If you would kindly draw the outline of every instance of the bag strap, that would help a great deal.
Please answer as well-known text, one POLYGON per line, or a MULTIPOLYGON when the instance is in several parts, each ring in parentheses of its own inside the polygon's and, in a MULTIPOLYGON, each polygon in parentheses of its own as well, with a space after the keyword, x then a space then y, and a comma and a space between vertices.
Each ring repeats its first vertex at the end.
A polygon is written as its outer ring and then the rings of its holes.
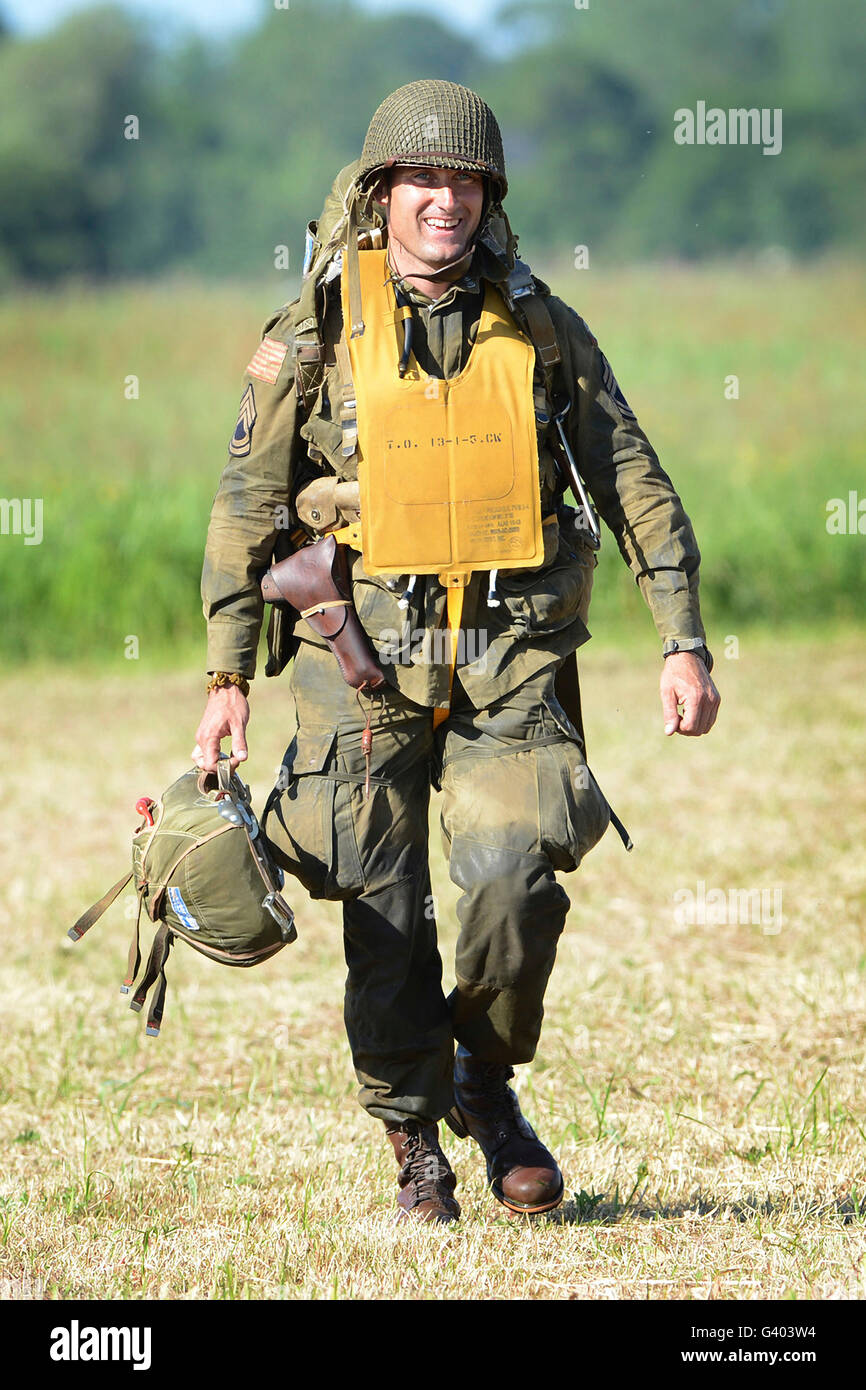
POLYGON ((120 992, 124 994, 128 993, 138 972, 140 964, 140 921, 144 895, 147 889, 146 881, 138 886, 138 903, 133 933, 128 952, 126 977, 120 987, 120 992))
POLYGON ((133 875, 131 869, 124 877, 119 880, 95 903, 84 913, 68 931, 67 935, 74 941, 78 941, 101 917, 116 899, 129 882, 133 875))
POLYGON ((158 987, 154 994, 149 1012, 146 1029, 147 1036, 158 1036, 162 1018, 167 984, 164 968, 173 942, 173 935, 167 924, 163 921, 154 937, 144 974, 137 987, 129 1008, 138 1013, 142 1008, 146 997, 152 986, 159 980, 158 987))
POLYGON ((157 982, 152 998, 146 1025, 146 1036, 155 1037, 159 1035, 164 1009, 167 986, 167 980, 165 968, 174 940, 174 934, 167 930, 165 944, 161 959, 157 982))

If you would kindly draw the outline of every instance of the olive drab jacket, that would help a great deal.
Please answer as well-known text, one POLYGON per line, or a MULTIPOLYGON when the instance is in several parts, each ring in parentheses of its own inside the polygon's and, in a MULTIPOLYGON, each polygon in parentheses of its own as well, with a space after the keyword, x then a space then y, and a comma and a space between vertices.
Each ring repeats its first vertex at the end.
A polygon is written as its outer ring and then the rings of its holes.
MULTIPOLYGON (((291 499, 313 478, 332 469, 342 480, 357 477, 357 456, 344 457, 340 416, 341 382, 333 350, 341 331, 339 279, 327 284, 323 331, 328 363, 318 394, 302 408, 296 393, 292 347, 297 305, 288 305, 269 318, 243 384, 239 416, 211 514, 202 579, 203 608, 208 630, 207 669, 254 675, 264 606, 258 583, 287 525, 291 499)), ((696 649, 706 644, 698 602, 699 552, 693 529, 674 488, 637 421, 592 333, 578 314, 536 281, 546 299, 562 357, 561 369, 572 404, 565 421, 572 452, 598 512, 613 533, 649 607, 666 651, 696 649)), ((545 563, 535 570, 500 571, 496 587, 497 606, 488 606, 488 574, 474 573, 466 592, 461 623, 467 641, 457 660, 459 679, 473 705, 486 706, 576 649, 590 636, 584 623, 595 555, 582 532, 556 524, 546 527, 545 563)), ((424 642, 424 636, 445 627, 446 593, 435 575, 418 576, 408 606, 399 606, 410 576, 367 576, 359 553, 353 563, 353 597, 360 621, 373 642, 390 683, 419 706, 449 705, 450 649, 424 642)), ((421 371, 446 380, 462 370, 473 343, 483 303, 483 279, 502 280, 503 266, 478 245, 468 273, 434 302, 402 281, 415 313, 414 350, 421 371)), ((567 481, 559 479, 549 443, 553 424, 539 430, 539 458, 542 517, 553 515, 567 481)), ((295 629, 303 639, 325 645, 303 621, 295 629)))

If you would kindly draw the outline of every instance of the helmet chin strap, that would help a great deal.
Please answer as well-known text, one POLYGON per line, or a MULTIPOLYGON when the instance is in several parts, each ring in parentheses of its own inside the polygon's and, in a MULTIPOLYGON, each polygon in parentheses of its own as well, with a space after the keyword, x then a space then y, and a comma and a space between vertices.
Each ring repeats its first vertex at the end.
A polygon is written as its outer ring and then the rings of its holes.
POLYGON ((395 276, 404 279, 413 279, 418 278, 430 281, 437 281, 446 277, 453 279, 461 277, 448 276, 448 272, 470 260, 473 253, 477 236, 476 232, 471 240, 468 248, 459 258, 435 270, 427 269, 412 271, 401 271, 394 265, 391 253, 392 249, 390 242, 388 248, 388 263, 395 276))

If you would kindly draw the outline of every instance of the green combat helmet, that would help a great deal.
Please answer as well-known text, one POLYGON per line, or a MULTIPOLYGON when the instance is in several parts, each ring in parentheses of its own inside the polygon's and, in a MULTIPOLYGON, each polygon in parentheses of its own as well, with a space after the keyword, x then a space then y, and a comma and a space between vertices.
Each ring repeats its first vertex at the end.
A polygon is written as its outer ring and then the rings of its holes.
MULTIPOLYGON (((364 332, 359 283, 357 221, 369 208, 378 177, 383 171, 399 165, 434 166, 469 170, 486 174, 487 184, 485 205, 477 238, 496 212, 508 228, 500 205, 508 189, 500 128, 491 109, 476 93, 455 83, 437 79, 423 79, 402 86, 385 99, 374 114, 367 131, 357 173, 346 200, 346 257, 352 337, 364 332)), ((513 252, 509 228, 506 243, 509 257, 513 252)))
POLYGON ((359 270, 359 245, 382 245, 388 231, 374 195, 381 173, 400 164, 468 169, 485 175, 485 202, 475 241, 482 241, 510 273, 516 265, 516 241, 501 204, 508 189, 500 128, 492 111, 475 92, 446 80, 426 79, 412 82, 396 90, 381 103, 369 124, 360 159, 345 167, 337 176, 320 218, 308 225, 304 272, 295 326, 296 381, 302 403, 319 388, 325 355, 320 328, 320 292, 337 259, 347 279, 351 324, 346 327, 353 337, 364 332, 359 270))
POLYGON ((371 176, 396 165, 434 166, 479 171, 487 175, 493 184, 494 202, 500 202, 508 190, 500 128, 492 111, 476 93, 457 84, 442 80, 419 80, 399 88, 382 102, 370 122, 360 160, 358 182, 361 188, 369 187, 371 176))

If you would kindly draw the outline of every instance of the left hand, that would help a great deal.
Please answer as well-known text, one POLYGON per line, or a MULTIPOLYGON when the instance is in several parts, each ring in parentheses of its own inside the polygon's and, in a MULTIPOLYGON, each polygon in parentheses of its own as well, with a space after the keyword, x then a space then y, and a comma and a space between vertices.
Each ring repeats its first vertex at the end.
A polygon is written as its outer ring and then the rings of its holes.
POLYGON ((720 696, 702 658, 691 651, 673 653, 664 660, 660 684, 660 691, 663 709, 665 734, 679 733, 688 736, 699 736, 708 733, 715 722, 720 702, 720 696), (682 714, 677 710, 682 705, 682 714))

